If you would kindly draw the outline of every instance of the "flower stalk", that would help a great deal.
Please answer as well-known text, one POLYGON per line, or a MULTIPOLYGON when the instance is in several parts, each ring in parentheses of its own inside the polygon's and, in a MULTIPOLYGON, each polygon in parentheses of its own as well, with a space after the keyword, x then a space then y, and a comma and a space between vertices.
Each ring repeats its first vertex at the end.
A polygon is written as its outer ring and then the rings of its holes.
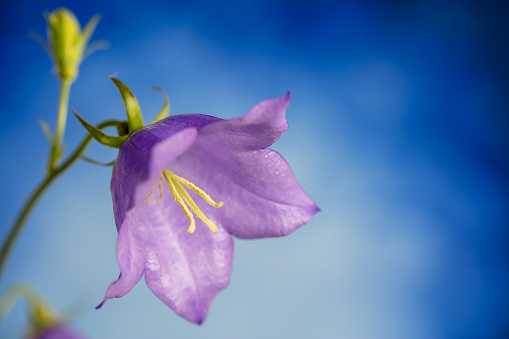
POLYGON ((48 168, 51 171, 63 154, 63 140, 66 124, 70 91, 73 80, 69 79, 61 79, 60 82, 60 86, 59 101, 58 110, 57 125, 55 135, 55 137, 51 146, 50 157, 49 161, 48 168))
MULTIPOLYGON (((47 167, 47 171, 45 176, 31 194, 23 206, 1 247, 0 256, 0 283, 7 259, 32 210, 39 199, 56 178, 82 157, 83 153, 92 139, 90 135, 84 138, 72 154, 64 161, 59 163, 64 154, 63 140, 66 124, 70 91, 72 83, 76 80, 79 72, 79 67, 85 55, 87 45, 96 27, 100 17, 97 15, 93 16, 83 30, 74 14, 65 8, 59 8, 50 13, 44 13, 48 25, 47 30, 48 40, 46 41, 35 34, 36 39, 48 53, 55 67, 55 73, 60 83, 57 123, 54 136, 45 122, 40 123, 50 143, 50 149, 47 167)), ((98 129, 113 126, 124 129, 125 123, 115 120, 110 120, 98 125, 98 129)))

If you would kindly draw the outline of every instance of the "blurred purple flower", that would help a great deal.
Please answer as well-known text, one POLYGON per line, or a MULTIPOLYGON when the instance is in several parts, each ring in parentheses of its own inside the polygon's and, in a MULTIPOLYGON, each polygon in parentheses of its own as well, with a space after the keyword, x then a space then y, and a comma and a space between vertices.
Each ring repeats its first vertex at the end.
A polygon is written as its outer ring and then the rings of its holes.
POLYGON ((310 220, 320 210, 299 185, 288 164, 277 152, 266 148, 275 142, 288 128, 285 112, 291 100, 288 92, 283 98, 265 100, 256 105, 243 117, 227 120, 200 114, 171 116, 134 133, 121 147, 112 173, 111 188, 115 220, 118 232, 117 257, 121 272, 118 280, 110 285, 101 306, 107 299, 121 297, 130 291, 144 274, 147 285, 155 295, 182 317, 196 324, 202 324, 216 294, 229 284, 233 254, 233 241, 230 235, 246 239, 283 236, 289 234, 310 220), (196 192, 196 203, 184 187, 196 192), (201 220, 195 224, 193 213, 201 220), (209 197, 223 200, 218 204, 209 197))
POLYGON ((49 327, 38 333, 35 337, 29 337, 35 339, 86 339, 77 333, 69 327, 65 325, 59 325, 61 326, 49 327))

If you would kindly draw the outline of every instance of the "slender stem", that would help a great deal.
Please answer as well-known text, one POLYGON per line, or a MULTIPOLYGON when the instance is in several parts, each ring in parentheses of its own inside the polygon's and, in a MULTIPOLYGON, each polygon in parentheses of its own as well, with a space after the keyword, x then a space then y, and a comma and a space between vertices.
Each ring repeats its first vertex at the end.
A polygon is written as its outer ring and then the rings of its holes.
MULTIPOLYGON (((25 224, 27 219, 36 203, 42 195, 55 179, 79 159, 88 146, 92 139, 90 135, 87 135, 77 147, 73 153, 60 165, 49 171, 44 178, 28 198, 18 215, 7 237, 2 246, 0 254, 0 283, 7 259, 12 249, 12 248, 25 224)), ((97 128, 102 129, 113 126, 119 126, 122 122, 115 120, 108 120, 97 125, 97 128)))
POLYGON ((54 142, 52 146, 50 162, 49 167, 50 171, 51 171, 62 154, 62 146, 66 123, 68 107, 69 96, 72 80, 62 79, 60 83, 59 103, 58 108, 57 128, 56 129, 54 142))
POLYGON ((64 134, 66 122, 67 113, 68 109, 68 103, 71 84, 71 80, 61 80, 61 84, 59 98, 59 104, 58 115, 57 128, 55 138, 55 142, 60 149, 60 145, 61 146, 64 134))

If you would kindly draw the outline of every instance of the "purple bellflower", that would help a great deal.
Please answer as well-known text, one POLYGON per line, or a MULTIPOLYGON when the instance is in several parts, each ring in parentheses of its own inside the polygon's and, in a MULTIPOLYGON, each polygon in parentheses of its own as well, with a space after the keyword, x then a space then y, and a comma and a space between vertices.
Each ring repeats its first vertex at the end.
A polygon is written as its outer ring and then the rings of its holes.
POLYGON ((268 149, 289 127, 284 113, 290 102, 290 93, 280 98, 266 100, 256 105, 243 117, 225 120, 210 116, 197 114, 170 116, 135 132, 121 146, 112 172, 111 187, 115 221, 118 233, 117 246, 117 260, 121 271, 118 279, 109 286, 100 307, 109 299, 121 297, 128 293, 144 274, 147 285, 155 295, 178 314, 193 323, 200 324, 205 320, 213 299, 230 282, 233 254, 233 236, 244 239, 285 236, 289 234, 310 220, 320 210, 300 186, 286 161, 275 151, 268 149))
POLYGON ((62 318, 53 308, 36 290, 25 284, 17 284, 6 292, 6 296, 13 297, 14 302, 18 297, 24 297, 27 302, 30 316, 29 317, 30 321, 29 326, 23 336, 26 339, 84 339, 84 337, 73 329, 68 323, 68 319, 62 318))
POLYGON ((42 331, 35 337, 31 337, 31 339, 85 339, 85 338, 73 330, 69 326, 61 325, 59 326, 47 328, 42 331))

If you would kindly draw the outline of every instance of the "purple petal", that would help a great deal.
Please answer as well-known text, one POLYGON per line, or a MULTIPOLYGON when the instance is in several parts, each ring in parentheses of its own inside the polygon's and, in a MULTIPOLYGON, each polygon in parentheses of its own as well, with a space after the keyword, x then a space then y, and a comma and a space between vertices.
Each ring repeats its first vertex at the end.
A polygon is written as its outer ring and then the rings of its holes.
POLYGON ((253 108, 243 117, 226 121, 222 121, 207 125, 199 131, 199 135, 192 147, 171 165, 171 169, 178 175, 183 176, 203 189, 217 201, 222 200, 225 205, 217 210, 200 201, 200 206, 209 215, 213 215, 231 234, 240 238, 252 238, 273 237, 287 235, 310 220, 319 209, 300 186, 286 161, 276 152, 269 149, 258 149, 269 145, 278 138, 288 127, 284 114, 290 100, 289 92, 284 98, 265 100, 253 108))
POLYGON ((199 200, 197 202, 207 216, 214 216, 227 230, 231 234, 240 238, 251 238, 274 237, 287 235, 310 220, 319 210, 311 199, 300 186, 286 161, 275 151, 268 149, 253 151, 236 152, 226 148, 230 138, 218 136, 202 138, 195 143, 192 148, 171 165, 171 170, 178 175, 183 176, 207 192, 214 199, 224 201, 224 206, 220 208, 214 208, 199 200))
POLYGON ((80 335, 73 330, 72 330, 67 326, 63 325, 55 327, 49 328, 48 328, 41 332, 36 338, 39 339, 84 339, 84 337, 80 335))
POLYGON ((144 141, 140 144, 146 144, 147 146, 146 152, 150 150, 154 144, 169 137, 174 134, 186 128, 195 128, 200 131, 205 126, 214 123, 220 122, 225 120, 216 117, 200 114, 186 114, 184 115, 177 115, 168 117, 144 128, 143 132, 146 138, 152 139, 157 142, 152 143, 144 141), (146 134, 146 132, 152 135, 149 138, 146 134))
POLYGON ((217 293, 228 285, 231 272, 233 253, 233 241, 227 232, 220 227, 218 233, 214 234, 204 225, 197 221, 197 228, 194 234, 187 233, 189 222, 182 210, 173 199, 166 186, 162 200, 156 194, 148 205, 138 205, 128 212, 120 229, 117 244, 117 258, 121 271, 119 279, 108 287, 105 299, 121 297, 131 290, 141 277, 144 271, 147 284, 156 296, 181 316, 194 323, 200 324, 204 321, 213 299, 217 293))
POLYGON ((146 128, 132 135, 128 141, 126 141, 120 150, 113 171, 110 187, 112 194, 115 221, 118 229, 123 222, 126 212, 132 208, 136 202, 140 203, 149 191, 153 181, 158 179, 160 171, 168 164, 187 149, 194 141, 196 137, 196 130, 193 128, 186 128, 182 130, 174 130, 165 140, 161 141, 158 136, 154 136, 150 129, 146 128), (137 191, 142 191, 142 194, 136 194, 137 191))
POLYGON ((156 296, 181 316, 194 323, 200 324, 204 321, 213 300, 217 293, 228 285, 231 273, 233 254, 233 242, 229 234, 218 224, 218 233, 214 234, 201 221, 197 220, 196 230, 192 235, 187 232, 189 222, 180 207, 174 201, 160 208, 155 208, 153 213, 146 220, 151 224, 144 227, 149 227, 151 234, 150 242, 147 249, 147 263, 145 273, 145 278, 148 286, 156 296))
POLYGON ((257 104, 247 113, 243 116, 238 118, 227 120, 222 120, 206 126, 200 130, 200 135, 217 134, 224 131, 231 130, 225 133, 234 133, 237 138, 230 140, 230 147, 234 146, 244 149, 259 149, 267 147, 273 144, 288 128, 288 124, 285 115, 286 109, 290 103, 290 91, 284 97, 265 100, 257 104))
POLYGON ((150 153, 149 172, 149 178, 159 178, 161 171, 167 168, 175 159, 178 156, 187 150, 194 142, 198 133, 195 128, 187 128, 178 132, 156 144, 155 144, 150 153))
POLYGON ((145 238, 139 235, 140 229, 143 225, 145 221, 145 217, 142 206, 137 206, 126 214, 123 223, 119 229, 119 234, 117 240, 117 261, 121 272, 117 281, 113 282, 108 288, 104 298, 100 305, 95 308, 101 308, 108 299, 121 297, 128 293, 136 284, 141 278, 144 272, 146 260, 145 238))

